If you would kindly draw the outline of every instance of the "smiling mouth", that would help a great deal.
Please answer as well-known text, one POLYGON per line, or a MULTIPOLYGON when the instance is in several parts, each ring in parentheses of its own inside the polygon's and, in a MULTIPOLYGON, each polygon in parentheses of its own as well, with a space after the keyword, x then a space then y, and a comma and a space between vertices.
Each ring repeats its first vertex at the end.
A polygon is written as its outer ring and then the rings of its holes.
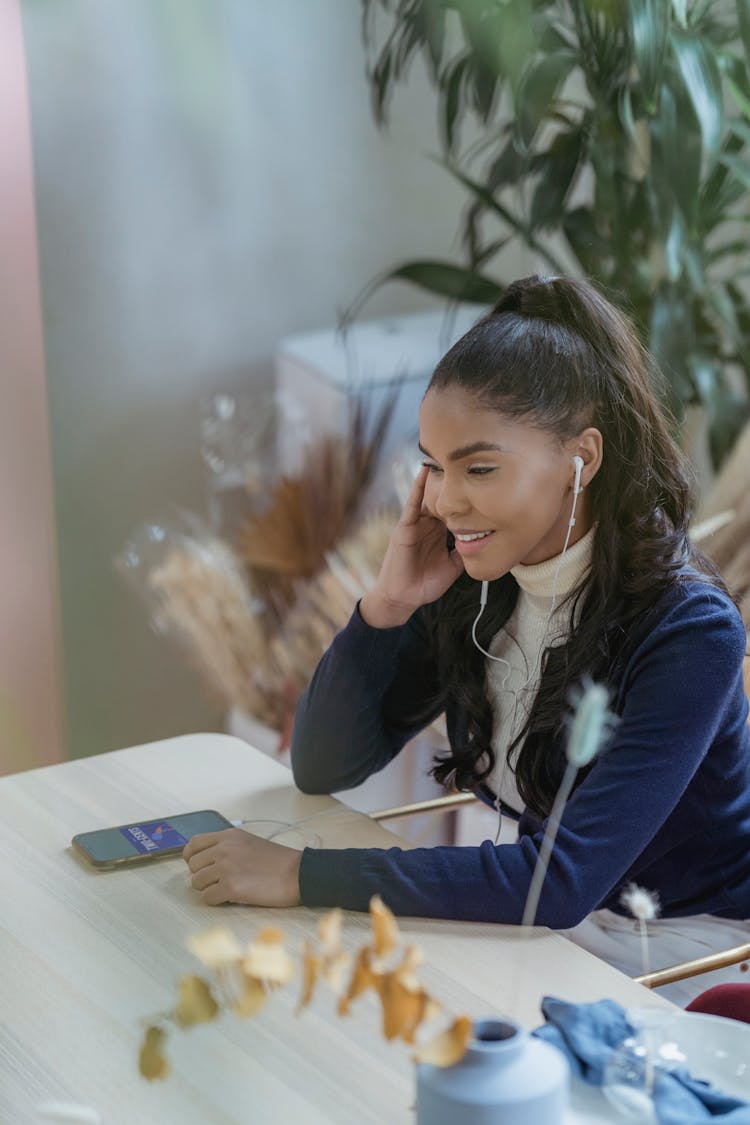
POLYGON ((465 543, 480 540, 485 538, 492 534, 491 530, 484 532, 479 532, 462 534, 454 533, 454 539, 459 542, 465 543))

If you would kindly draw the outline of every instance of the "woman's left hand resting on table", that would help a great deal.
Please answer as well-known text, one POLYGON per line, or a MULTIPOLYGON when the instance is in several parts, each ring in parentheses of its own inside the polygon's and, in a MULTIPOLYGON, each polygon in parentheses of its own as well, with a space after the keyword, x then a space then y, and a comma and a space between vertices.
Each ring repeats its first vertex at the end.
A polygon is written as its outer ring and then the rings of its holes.
POLYGON ((203 901, 208 905, 235 903, 272 907, 291 907, 300 903, 299 882, 300 851, 256 836, 239 828, 232 828, 221 831, 196 835, 187 843, 182 854, 190 870, 192 887, 202 893, 203 901))

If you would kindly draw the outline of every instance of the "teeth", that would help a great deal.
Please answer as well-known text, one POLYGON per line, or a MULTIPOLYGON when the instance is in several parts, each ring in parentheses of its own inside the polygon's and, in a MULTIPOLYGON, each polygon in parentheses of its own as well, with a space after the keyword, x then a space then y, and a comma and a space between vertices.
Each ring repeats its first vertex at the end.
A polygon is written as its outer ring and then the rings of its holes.
POLYGON ((455 535, 454 537, 461 542, 468 542, 484 538, 490 534, 490 532, 482 532, 478 533, 474 533, 466 535, 455 535))

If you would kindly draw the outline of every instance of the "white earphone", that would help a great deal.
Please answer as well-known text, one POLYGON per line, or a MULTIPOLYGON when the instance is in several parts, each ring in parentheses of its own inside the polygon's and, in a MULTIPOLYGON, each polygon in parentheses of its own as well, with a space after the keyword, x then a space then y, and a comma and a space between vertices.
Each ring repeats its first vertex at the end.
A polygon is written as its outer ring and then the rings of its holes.
MULTIPOLYGON (((517 706, 519 694, 530 684, 536 673, 545 649, 550 626, 556 605, 556 593, 558 577, 574 525, 578 496, 582 492, 581 477, 584 466, 583 458, 577 454, 573 459, 575 470, 573 489, 573 499, 566 537, 553 578, 553 588, 551 606, 545 625, 544 635, 537 659, 524 683, 513 693, 513 714, 511 724, 511 729, 515 728, 517 706)), ((504 690, 512 670, 510 662, 485 650, 479 643, 476 636, 476 629, 488 600, 489 581, 483 581, 481 586, 479 611, 472 625, 472 640, 477 649, 491 661, 505 664, 507 670, 502 686, 504 690)), ((496 801, 498 820, 495 844, 499 841, 502 822, 502 805, 498 794, 496 801)))
MULTIPOLYGON (((573 489, 573 500, 567 532, 563 547, 553 579, 553 588, 551 608, 547 620, 547 629, 555 609, 557 581, 563 558, 567 550, 572 530, 575 524, 575 514, 579 495, 583 489, 581 485, 581 477, 584 466, 584 460, 579 454, 572 458, 575 469, 573 489)), ((479 643, 476 636, 476 628, 487 603, 489 582, 485 580, 481 583, 480 600, 480 608, 472 627, 472 640, 475 645, 488 659, 505 664, 510 673, 510 667, 509 662, 488 652, 479 643)))

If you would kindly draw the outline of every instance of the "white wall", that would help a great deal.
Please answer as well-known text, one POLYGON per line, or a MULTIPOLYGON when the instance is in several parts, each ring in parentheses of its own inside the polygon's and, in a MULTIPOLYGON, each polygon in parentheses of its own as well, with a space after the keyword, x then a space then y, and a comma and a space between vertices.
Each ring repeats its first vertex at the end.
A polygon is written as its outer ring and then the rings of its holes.
MULTIPOLYGON (((218 713, 202 696, 197 678, 164 640, 150 634, 143 611, 111 567, 132 527, 175 503, 203 511, 204 488, 196 434, 197 400, 203 392, 268 384, 276 341, 286 333, 330 325, 375 272, 409 257, 452 255, 461 195, 426 155, 437 151, 434 98, 420 70, 396 102, 394 121, 384 136, 372 124, 360 34, 360 5, 353 0, 58 0, 53 4, 22 0, 30 84, 61 577, 69 753, 84 754, 220 723, 218 713)), ((391 285, 365 309, 372 316, 429 305, 423 294, 391 285)))

